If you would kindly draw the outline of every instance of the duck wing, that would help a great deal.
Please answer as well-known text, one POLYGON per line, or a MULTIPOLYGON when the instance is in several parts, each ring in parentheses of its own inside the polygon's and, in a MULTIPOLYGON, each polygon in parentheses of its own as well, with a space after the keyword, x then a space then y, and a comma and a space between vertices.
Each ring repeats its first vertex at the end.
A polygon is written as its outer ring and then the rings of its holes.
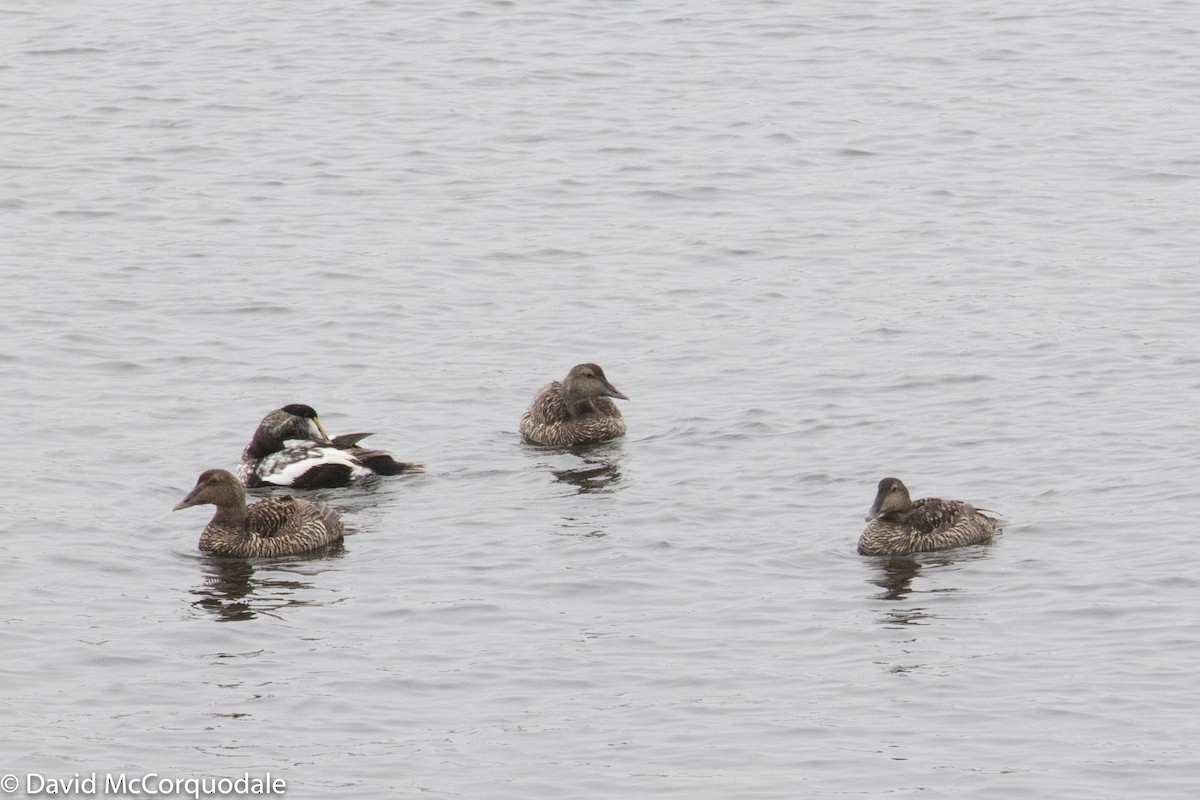
POLYGON ((294 517, 296 513, 295 499, 290 496, 284 496, 275 498, 268 498, 254 503, 248 507, 249 519, 248 528, 253 537, 264 538, 276 538, 283 532, 287 531, 289 526, 294 525, 294 517))
POLYGON ((257 486, 270 485, 303 489, 332 488, 347 486, 352 480, 371 474, 349 451, 311 441, 297 443, 262 459, 253 471, 257 486))
POLYGON ((422 470, 425 465, 414 462, 403 462, 395 460, 392 455, 384 451, 358 447, 354 447, 349 452, 359 463, 376 474, 386 476, 394 476, 405 472, 422 470))
POLYGON ((397 475, 405 472, 423 469, 423 464, 412 462, 406 462, 398 461, 388 452, 381 450, 359 446, 358 442, 375 434, 367 433, 344 434, 333 437, 332 444, 339 449, 347 451, 352 458, 376 474, 387 476, 397 475))
POLYGON ((980 513, 973 505, 960 501, 929 498, 914 502, 913 510, 907 515, 906 522, 914 533, 914 540, 920 540, 922 549, 941 549, 990 542, 998 524, 998 520, 980 513))
POLYGON ((331 443, 335 448, 342 449, 349 449, 357 445, 361 440, 375 434, 370 432, 358 433, 342 434, 332 438, 331 443))
POLYGON ((540 388, 522 418, 520 426, 524 434, 525 429, 556 422, 566 421, 570 418, 562 385, 560 381, 554 381, 540 388))
POLYGON ((913 506, 904 519, 905 523, 915 531, 922 534, 931 534, 952 526, 955 522, 967 513, 974 511, 973 507, 960 501, 944 500, 937 498, 923 498, 913 502, 913 506))
POLYGON ((344 531, 339 514, 328 506, 289 496, 262 500, 249 507, 250 516, 249 530, 262 547, 264 555, 282 555, 316 549, 335 542, 342 538, 344 531))

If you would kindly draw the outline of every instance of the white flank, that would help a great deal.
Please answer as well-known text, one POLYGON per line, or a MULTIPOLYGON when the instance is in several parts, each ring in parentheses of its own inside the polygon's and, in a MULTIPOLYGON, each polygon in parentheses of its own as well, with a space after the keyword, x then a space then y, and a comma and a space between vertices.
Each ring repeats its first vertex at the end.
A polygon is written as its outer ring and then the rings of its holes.
POLYGON ((345 451, 311 442, 298 442, 294 445, 267 457, 260 462, 257 471, 259 478, 265 483, 280 486, 290 486, 311 468, 324 464, 342 464, 351 467, 351 480, 359 479, 373 474, 345 451))

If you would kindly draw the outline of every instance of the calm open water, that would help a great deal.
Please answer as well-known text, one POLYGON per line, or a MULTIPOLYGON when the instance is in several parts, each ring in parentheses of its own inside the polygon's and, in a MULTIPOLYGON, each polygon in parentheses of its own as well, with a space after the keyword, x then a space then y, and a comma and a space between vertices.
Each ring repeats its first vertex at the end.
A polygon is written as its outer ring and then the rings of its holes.
POLYGON ((1194 2, 593 2, 14 2, 0 6, 0 410, 7 428, 0 509, 0 773, 47 775, 280 776, 291 798, 939 797, 1193 798, 1200 779, 1200 573, 1194 559, 1200 444, 1194 400, 1200 387, 1200 67, 1194 54, 1200 11, 1194 2), (205 467, 231 467, 264 412, 290 401, 315 405, 329 431, 378 430, 372 443, 428 465, 428 473, 320 496, 342 508, 354 531, 340 551, 321 558, 241 563, 200 556, 195 543, 210 511, 169 512, 205 467), (900 475, 916 494, 965 498, 1010 520, 996 545, 906 559, 860 558, 853 549, 878 479, 900 475), (539 385, 590 359, 626 394, 627 438, 579 453, 538 450, 518 439, 516 421, 539 385))

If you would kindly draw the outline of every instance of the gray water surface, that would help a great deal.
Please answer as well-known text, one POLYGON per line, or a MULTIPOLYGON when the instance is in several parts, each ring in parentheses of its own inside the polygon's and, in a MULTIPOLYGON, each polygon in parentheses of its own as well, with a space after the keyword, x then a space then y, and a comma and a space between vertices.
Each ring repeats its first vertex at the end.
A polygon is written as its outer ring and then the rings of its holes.
POLYGON ((1195 3, 567 2, 8 3, 0 11, 0 416, 8 429, 0 497, 1 773, 282 777, 292 798, 937 797, 1192 798, 1200 775, 1194 510, 1200 497, 1196 413, 1200 291, 1200 81, 1195 3), (315 495, 341 508, 352 531, 341 549, 318 558, 224 562, 195 550, 207 510, 169 511, 206 467, 232 467, 262 414, 289 401, 313 404, 331 433, 374 429, 373 444, 429 466, 426 473, 315 495), (860 558, 854 548, 878 479, 900 475, 915 493, 968 499, 1010 521, 995 545, 903 559, 860 558), (522 443, 516 421, 539 385, 595 360, 625 394, 628 437, 576 453, 522 443))

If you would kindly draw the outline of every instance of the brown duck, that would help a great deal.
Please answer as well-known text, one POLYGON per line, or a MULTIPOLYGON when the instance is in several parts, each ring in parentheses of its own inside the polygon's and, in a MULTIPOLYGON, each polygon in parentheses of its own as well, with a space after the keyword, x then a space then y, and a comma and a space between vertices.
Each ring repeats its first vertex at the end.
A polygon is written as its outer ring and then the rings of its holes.
POLYGON ((966 502, 933 498, 912 500, 906 487, 899 478, 889 477, 880 481, 876 498, 866 519, 869 523, 858 541, 858 553, 865 555, 904 555, 919 552, 943 550, 969 545, 991 542, 1002 521, 986 515, 966 502))
POLYGON ((609 382, 600 366, 591 363, 574 366, 563 381, 552 381, 539 391, 520 421, 519 430, 522 435, 535 444, 561 446, 609 440, 624 435, 626 426, 619 408, 610 398, 629 399, 609 382))
POLYGON ((229 471, 211 468, 200 475, 195 486, 173 510, 204 504, 214 504, 218 509, 200 536, 199 549, 220 555, 243 557, 272 557, 296 554, 318 549, 343 539, 343 527, 337 512, 323 505, 288 496, 264 499, 247 506, 245 491, 240 481, 229 471))

